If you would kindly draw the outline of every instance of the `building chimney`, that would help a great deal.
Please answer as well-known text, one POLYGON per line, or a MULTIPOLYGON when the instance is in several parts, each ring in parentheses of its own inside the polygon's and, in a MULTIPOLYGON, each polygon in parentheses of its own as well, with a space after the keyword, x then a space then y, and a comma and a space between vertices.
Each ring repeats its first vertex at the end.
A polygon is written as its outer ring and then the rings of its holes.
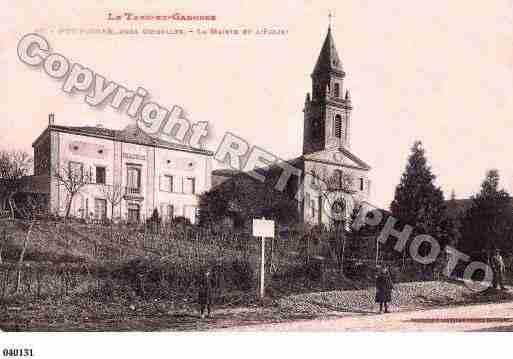
POLYGON ((48 124, 50 125, 54 125, 54 117, 55 117, 54 113, 50 113, 48 116, 48 124))

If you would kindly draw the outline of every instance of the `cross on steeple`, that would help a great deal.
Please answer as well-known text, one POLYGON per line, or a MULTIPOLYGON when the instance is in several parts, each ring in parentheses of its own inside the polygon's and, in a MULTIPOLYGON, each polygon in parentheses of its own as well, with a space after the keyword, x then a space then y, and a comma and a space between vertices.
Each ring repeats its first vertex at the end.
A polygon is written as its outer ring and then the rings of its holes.
POLYGON ((329 28, 331 28, 332 22, 332 18, 333 16, 331 10, 328 15, 329 21, 329 28))

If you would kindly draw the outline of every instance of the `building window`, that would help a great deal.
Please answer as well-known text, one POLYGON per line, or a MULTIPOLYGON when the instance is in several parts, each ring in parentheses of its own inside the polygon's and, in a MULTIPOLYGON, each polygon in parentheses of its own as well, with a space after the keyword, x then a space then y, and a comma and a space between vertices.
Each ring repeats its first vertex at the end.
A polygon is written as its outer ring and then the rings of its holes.
POLYGON ((337 170, 334 170, 334 183, 335 188, 340 189, 342 189, 343 185, 343 174, 341 170, 335 169, 337 170))
POLYGON ((334 123, 334 134, 336 138, 341 138, 342 136, 342 119, 340 114, 338 114, 335 116, 334 123))
POLYGON ((321 135, 321 127, 319 119, 314 119, 312 123, 312 136, 314 140, 318 140, 321 135))
POLYGON ((167 207, 167 213, 168 221, 172 221, 174 217, 174 206, 170 204, 167 207))
POLYGON ((197 208, 193 206, 185 206, 184 209, 184 217, 188 218, 191 222, 192 224, 197 223, 197 208))
POLYGON ((184 190, 183 192, 187 194, 195 194, 195 178, 193 177, 188 177, 184 179, 184 190))
POLYGON ((169 175, 163 175, 161 178, 161 190, 163 191, 172 192, 174 191, 173 182, 173 176, 169 175))
POLYGON ((83 169, 83 164, 79 162, 69 161, 69 170, 70 176, 77 180, 82 180, 84 174, 83 169))
POLYGON ((334 96, 338 98, 339 96, 340 98, 340 87, 339 83, 335 83, 334 88, 334 96))
POLYGON ((317 223, 322 223, 322 216, 323 202, 322 196, 319 196, 318 199, 318 207, 319 209, 317 213, 317 223))
POLYGON ((195 208, 194 213, 195 211, 195 216, 194 218, 195 222, 193 223, 200 223, 200 210, 199 208, 195 208))
POLYGON ((129 223, 135 223, 139 222, 140 214, 140 207, 138 204, 134 203, 129 203, 128 206, 128 212, 127 219, 129 223))
POLYGON ((96 169, 96 183, 99 184, 106 184, 106 168, 97 166, 96 169))
POLYGON ((141 172, 140 168, 132 167, 128 167, 127 172, 127 187, 131 193, 140 193, 141 183, 141 172))
POLYGON ((102 220, 107 218, 107 203, 105 199, 95 199, 95 218, 101 220, 102 220))
POLYGON ((312 171, 311 174, 311 188, 316 189, 318 189, 320 185, 320 173, 318 173, 314 171, 312 171))
POLYGON ((360 191, 363 191, 364 189, 364 178, 360 178, 360 191))

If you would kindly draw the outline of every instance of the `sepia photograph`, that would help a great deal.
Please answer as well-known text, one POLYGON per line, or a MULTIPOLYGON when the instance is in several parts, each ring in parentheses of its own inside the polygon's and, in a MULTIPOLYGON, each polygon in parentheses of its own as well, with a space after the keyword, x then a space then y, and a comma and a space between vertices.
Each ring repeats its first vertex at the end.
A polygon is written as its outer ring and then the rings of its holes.
POLYGON ((0 89, 0 353, 3 358, 188 356, 339 355, 337 344, 350 348, 347 355, 380 355, 409 356, 433 339, 463 356, 457 343, 471 343, 470 331, 505 344, 504 332, 513 332, 513 164, 510 151, 513 123, 513 2, 413 1, 178 1, 47 1, 4 1, 0 18, 3 29, 0 44, 3 85, 0 89))

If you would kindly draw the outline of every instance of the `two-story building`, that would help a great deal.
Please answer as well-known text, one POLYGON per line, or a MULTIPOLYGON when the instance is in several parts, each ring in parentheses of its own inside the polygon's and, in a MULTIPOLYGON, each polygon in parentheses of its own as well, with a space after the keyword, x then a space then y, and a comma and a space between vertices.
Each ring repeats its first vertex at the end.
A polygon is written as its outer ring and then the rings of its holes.
POLYGON ((206 150, 168 142, 149 136, 135 125, 128 126, 123 130, 114 130, 101 127, 75 127, 54 125, 54 115, 50 113, 48 126, 32 145, 34 149, 34 177, 40 181, 46 178, 48 191, 48 205, 50 212, 62 216, 66 212, 70 191, 66 189, 66 182, 57 178, 56 173, 64 174, 73 173, 87 179, 87 183, 81 187, 71 204, 70 215, 80 218, 118 218, 134 222, 149 217, 156 207, 164 220, 179 216, 187 217, 192 223, 196 222, 199 195, 210 188, 212 152, 206 150), (112 212, 112 204, 109 198, 114 191, 123 191, 120 203, 116 203, 112 212))

